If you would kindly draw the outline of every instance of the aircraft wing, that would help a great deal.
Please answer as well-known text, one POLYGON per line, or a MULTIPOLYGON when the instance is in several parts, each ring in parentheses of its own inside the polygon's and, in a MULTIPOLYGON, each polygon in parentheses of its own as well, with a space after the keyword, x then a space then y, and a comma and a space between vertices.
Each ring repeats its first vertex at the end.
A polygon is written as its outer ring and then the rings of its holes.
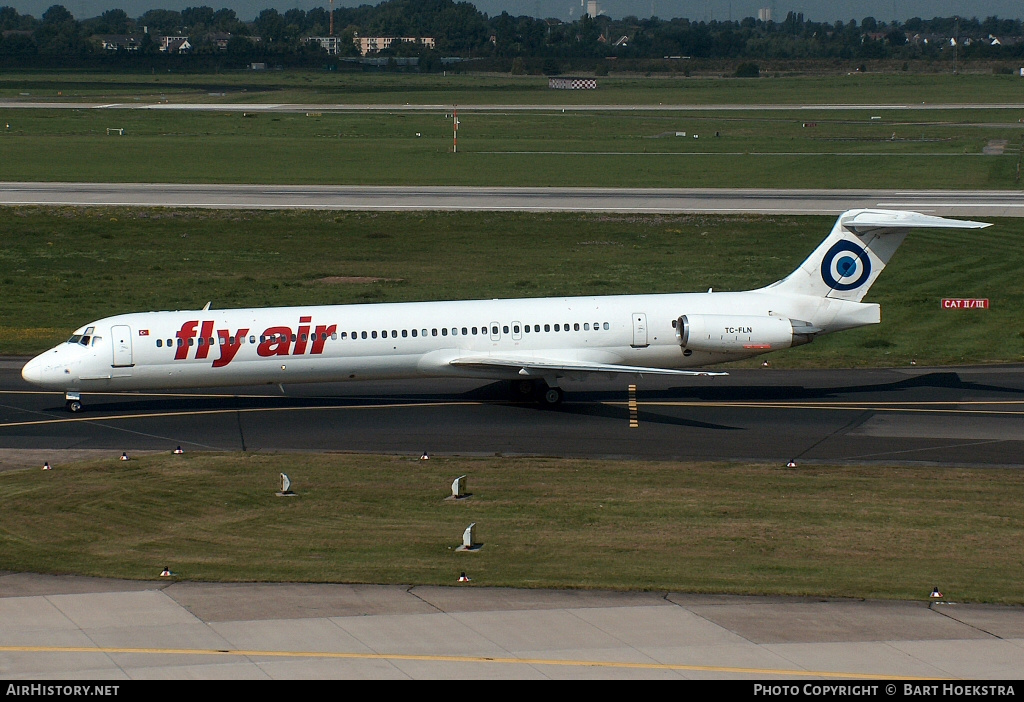
POLYGON ((727 372, 696 371, 610 364, 582 361, 548 360, 533 358, 497 357, 462 357, 451 360, 448 364, 459 367, 486 369, 501 369, 515 372, 524 376, 540 376, 550 372, 575 373, 670 375, 679 376, 727 376, 727 372))

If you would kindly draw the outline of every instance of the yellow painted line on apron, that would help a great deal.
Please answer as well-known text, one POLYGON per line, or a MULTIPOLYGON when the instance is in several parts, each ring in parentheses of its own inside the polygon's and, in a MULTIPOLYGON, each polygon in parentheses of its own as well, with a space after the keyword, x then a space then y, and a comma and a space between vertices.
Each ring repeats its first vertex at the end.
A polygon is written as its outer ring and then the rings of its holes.
POLYGON ((243 413, 297 411, 407 408, 476 405, 487 404, 479 401, 460 401, 456 402, 430 402, 396 403, 364 405, 323 405, 304 407, 295 406, 271 408, 238 408, 210 410, 192 410, 169 412, 142 413, 118 415, 73 417, 0 423, 0 428, 30 426, 79 422, 100 422, 133 419, 158 418, 243 413))
POLYGON ((923 679, 917 677, 831 671, 819 671, 790 669, 748 668, 721 666, 626 662, 593 660, 429 655, 341 652, 241 650, 96 647, 0 646, 0 652, 11 653, 88 653, 216 656, 376 660, 508 664, 543 666, 620 668, 625 669, 695 671, 752 675, 775 675, 789 677, 811 677, 890 680, 923 679))
POLYGON ((628 387, 629 395, 629 400, 628 402, 630 418, 629 423, 630 428, 638 428, 638 407, 636 397, 636 385, 631 383, 628 387))

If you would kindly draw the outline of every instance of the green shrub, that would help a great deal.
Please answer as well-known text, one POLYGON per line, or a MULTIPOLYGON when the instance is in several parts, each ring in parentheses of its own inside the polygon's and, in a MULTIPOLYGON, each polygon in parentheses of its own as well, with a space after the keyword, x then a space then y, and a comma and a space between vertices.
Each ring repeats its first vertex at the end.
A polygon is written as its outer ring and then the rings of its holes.
POLYGON ((757 64, 750 62, 745 62, 738 65, 735 73, 735 77, 748 78, 750 77, 754 78, 759 77, 760 73, 759 67, 757 64))

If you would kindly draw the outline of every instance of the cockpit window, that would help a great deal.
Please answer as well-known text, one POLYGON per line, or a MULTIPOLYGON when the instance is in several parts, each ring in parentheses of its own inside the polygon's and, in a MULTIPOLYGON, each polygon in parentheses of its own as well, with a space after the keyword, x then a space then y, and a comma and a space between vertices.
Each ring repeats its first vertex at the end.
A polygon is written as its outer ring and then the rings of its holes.
POLYGON ((94 333, 95 327, 91 326, 84 329, 84 331, 80 334, 77 333, 73 335, 68 339, 67 343, 72 344, 78 344, 84 346, 89 346, 90 342, 90 339, 94 333))

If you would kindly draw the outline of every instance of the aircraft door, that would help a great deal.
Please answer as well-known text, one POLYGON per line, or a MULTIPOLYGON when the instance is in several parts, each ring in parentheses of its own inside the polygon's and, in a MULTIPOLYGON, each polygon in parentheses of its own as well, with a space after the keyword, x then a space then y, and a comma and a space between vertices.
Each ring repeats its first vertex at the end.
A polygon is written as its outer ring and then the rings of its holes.
POLYGON ((490 326, 490 337, 492 341, 500 341, 500 326, 498 322, 492 322, 490 326))
POLYGON ((648 337, 647 321, 645 313, 633 313, 632 317, 633 335, 633 341, 632 346, 635 348, 641 348, 649 346, 648 337))
POLYGON ((512 321, 512 336, 514 340, 522 340, 522 327, 519 321, 512 321))
POLYGON ((124 325, 112 326, 111 333, 111 337, 113 352, 113 360, 112 365, 115 367, 129 367, 133 365, 133 360, 131 330, 129 326, 124 325))

